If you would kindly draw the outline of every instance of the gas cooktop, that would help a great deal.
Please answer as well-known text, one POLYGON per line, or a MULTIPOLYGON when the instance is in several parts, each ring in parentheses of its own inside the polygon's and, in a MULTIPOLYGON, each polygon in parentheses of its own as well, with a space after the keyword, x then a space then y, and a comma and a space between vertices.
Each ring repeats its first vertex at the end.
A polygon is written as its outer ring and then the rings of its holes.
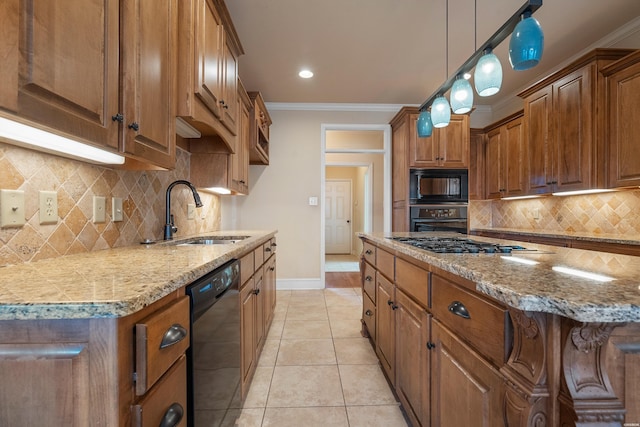
POLYGON ((502 253, 502 254, 525 250, 527 248, 516 245, 502 245, 485 242, 476 241, 463 237, 437 237, 395 237, 389 238, 397 242, 405 244, 429 251, 437 253, 502 253))

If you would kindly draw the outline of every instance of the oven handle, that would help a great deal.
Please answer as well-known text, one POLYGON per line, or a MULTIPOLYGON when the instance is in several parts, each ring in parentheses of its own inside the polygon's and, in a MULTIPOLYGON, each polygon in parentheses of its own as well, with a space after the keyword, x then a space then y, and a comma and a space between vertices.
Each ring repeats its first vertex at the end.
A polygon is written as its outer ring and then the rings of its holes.
POLYGON ((165 333, 162 340, 160 345, 160 349, 166 348, 176 344, 186 338, 188 334, 186 328, 179 324, 173 324, 165 333))

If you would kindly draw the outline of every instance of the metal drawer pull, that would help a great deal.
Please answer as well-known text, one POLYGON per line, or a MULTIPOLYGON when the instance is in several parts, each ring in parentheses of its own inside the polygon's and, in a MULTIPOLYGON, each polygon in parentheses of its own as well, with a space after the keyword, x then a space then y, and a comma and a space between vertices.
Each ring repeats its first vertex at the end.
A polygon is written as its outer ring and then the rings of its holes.
POLYGON ((369 316, 370 318, 373 314, 373 312, 369 309, 365 311, 365 315, 369 316))
POLYGON ((184 409, 180 404, 176 402, 171 405, 164 415, 159 426, 160 427, 174 427, 178 425, 182 419, 184 414, 184 409))
POLYGON ((458 316, 462 317, 466 319, 470 319, 470 315, 467 309, 462 303, 458 301, 455 301, 450 304, 448 308, 450 312, 458 316))
POLYGON ((365 254, 370 255, 372 254, 372 251, 371 250, 367 250, 366 249, 365 254))
POLYGON ((171 346, 183 340, 187 335, 187 331, 184 327, 179 324, 173 324, 165 333, 162 340, 160 346, 160 350, 171 346))
POLYGON ((271 248, 270 247, 266 247, 268 248, 265 248, 266 253, 267 252, 271 252, 271 248))
POLYGON ((368 275, 368 276, 365 277, 365 281, 372 281, 372 277, 368 275))

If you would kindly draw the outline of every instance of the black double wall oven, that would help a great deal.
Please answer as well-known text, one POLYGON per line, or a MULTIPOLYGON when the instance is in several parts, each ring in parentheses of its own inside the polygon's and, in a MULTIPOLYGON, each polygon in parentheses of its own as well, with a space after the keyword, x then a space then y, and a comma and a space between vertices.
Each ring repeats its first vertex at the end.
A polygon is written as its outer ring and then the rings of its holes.
POLYGON ((464 169, 410 169, 409 185, 410 191, 410 231, 446 231, 457 232, 466 234, 468 229, 468 170, 464 169))

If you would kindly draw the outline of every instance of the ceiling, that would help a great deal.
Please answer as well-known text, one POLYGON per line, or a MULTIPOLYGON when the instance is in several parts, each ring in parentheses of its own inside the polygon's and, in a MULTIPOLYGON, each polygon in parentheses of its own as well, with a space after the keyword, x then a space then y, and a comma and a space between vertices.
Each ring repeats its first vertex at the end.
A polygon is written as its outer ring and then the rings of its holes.
MULTIPOLYGON (((312 1, 288 0, 226 0, 227 5, 245 52, 239 60, 240 76, 247 90, 260 90, 267 102, 307 103, 422 104, 463 62, 524 4, 524 0, 336 0, 312 1), (302 79, 296 74, 303 68, 310 68, 316 75, 311 79, 302 79)), ((517 72, 512 70, 508 61, 508 38, 495 51, 503 65, 503 87, 497 95, 485 98, 475 97, 475 105, 495 105, 515 96, 518 92, 586 49, 594 47, 640 47, 640 0, 544 0, 544 4, 534 15, 541 24, 545 35, 544 55, 539 65, 531 70, 517 72), (601 40, 612 33, 608 40, 601 40)))

